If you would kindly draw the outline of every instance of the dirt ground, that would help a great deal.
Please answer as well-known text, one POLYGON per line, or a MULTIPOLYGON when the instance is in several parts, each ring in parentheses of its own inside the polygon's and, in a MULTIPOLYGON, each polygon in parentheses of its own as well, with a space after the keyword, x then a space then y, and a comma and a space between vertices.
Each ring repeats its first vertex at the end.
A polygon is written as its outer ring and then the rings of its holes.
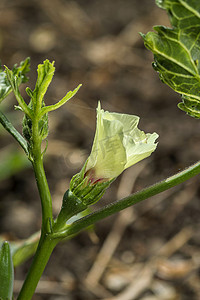
MULTIPOLYGON (((0 57, 3 65, 10 67, 29 56, 31 60, 31 68, 29 86, 34 87, 37 65, 47 58, 55 61, 56 73, 46 98, 46 104, 54 103, 79 84, 83 84, 78 94, 61 109, 50 114, 48 146, 45 162, 46 172, 53 198, 54 216, 58 213, 64 192, 68 189, 70 178, 79 171, 90 152, 95 128, 95 110, 99 99, 104 110, 140 115, 140 127, 146 132, 157 132, 159 136, 159 144, 155 153, 149 158, 125 171, 114 183, 94 209, 116 200, 167 177, 193 163, 199 159, 200 139, 200 122, 188 116, 177 108, 180 97, 161 82, 151 65, 153 58, 151 53, 146 50, 138 32, 146 32, 152 30, 152 25, 169 25, 165 12, 157 7, 153 0, 78 0, 74 1, 50 0, 0 0, 0 57)), ((59 245, 55 250, 40 282, 33 300, 92 300, 97 299, 134 300, 200 300, 200 223, 199 176, 181 185, 96 224, 95 231, 81 233, 72 240, 59 245)), ((0 170, 0 232, 12 240, 23 239, 40 229, 41 217, 39 198, 32 169, 23 159, 14 172, 7 168, 0 170)), ((0 129, 0 159, 5 162, 14 153, 18 152, 18 145, 0 129)), ((14 112, 13 106, 16 102, 12 94, 3 104, 4 111, 20 130, 21 112, 14 112)), ((15 269, 15 295, 17 295, 32 259, 15 269)), ((21 89, 23 96, 28 100, 24 90, 25 84, 21 89)), ((18 162, 15 158, 12 163, 15 167, 18 162)))

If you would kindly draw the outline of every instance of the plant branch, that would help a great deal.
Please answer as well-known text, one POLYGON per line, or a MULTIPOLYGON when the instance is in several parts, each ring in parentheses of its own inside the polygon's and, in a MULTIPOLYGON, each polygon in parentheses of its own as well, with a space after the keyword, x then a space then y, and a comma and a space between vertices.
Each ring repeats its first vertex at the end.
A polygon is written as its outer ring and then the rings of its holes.
POLYGON ((23 137, 16 129, 3 113, 0 110, 0 122, 5 129, 11 134, 24 150, 27 155, 28 155, 28 145, 26 141, 23 137))
POLYGON ((112 203, 100 209, 93 213, 86 216, 71 224, 65 231, 54 233, 53 236, 55 238, 68 238, 76 234, 82 230, 95 223, 124 209, 144 200, 162 192, 171 188, 199 174, 200 172, 200 161, 199 161, 193 165, 174 175, 166 179, 131 195, 127 197, 112 203))
POLYGON ((33 162, 33 166, 38 189, 41 201, 42 209, 42 231, 47 232, 48 223, 53 220, 52 213, 52 201, 50 192, 45 173, 44 169, 43 164, 42 158, 41 157, 37 159, 37 160, 33 162))
POLYGON ((32 135, 31 148, 32 162, 36 180, 39 193, 41 201, 42 211, 42 222, 41 235, 38 247, 28 274, 17 299, 20 300, 28 300, 32 299, 34 292, 47 263, 54 248, 59 240, 51 240, 51 226, 53 222, 52 209, 52 201, 50 192, 44 169, 43 164, 43 155, 41 152, 41 145, 42 139, 39 133, 39 121, 36 115, 32 122, 32 135))

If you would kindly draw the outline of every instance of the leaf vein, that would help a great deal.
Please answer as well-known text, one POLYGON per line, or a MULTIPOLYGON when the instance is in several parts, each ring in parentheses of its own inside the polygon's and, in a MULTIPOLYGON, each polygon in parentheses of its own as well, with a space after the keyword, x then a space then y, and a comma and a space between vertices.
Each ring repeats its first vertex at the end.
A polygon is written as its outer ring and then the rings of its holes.
POLYGON ((196 16, 199 18, 200 18, 200 13, 195 10, 189 5, 184 1, 183 0, 179 0, 182 5, 196 16))

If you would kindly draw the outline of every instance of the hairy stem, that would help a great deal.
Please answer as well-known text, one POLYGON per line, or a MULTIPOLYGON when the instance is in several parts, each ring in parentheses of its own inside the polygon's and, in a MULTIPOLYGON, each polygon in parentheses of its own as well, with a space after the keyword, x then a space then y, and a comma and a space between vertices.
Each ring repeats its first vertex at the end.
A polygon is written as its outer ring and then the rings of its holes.
POLYGON ((31 151, 33 168, 41 201, 42 211, 42 224, 41 235, 38 247, 31 266, 25 281, 18 297, 18 300, 27 300, 31 299, 51 254, 58 241, 52 240, 51 237, 51 227, 53 222, 52 209, 52 201, 50 192, 45 173, 43 165, 43 156, 41 152, 41 144, 42 140, 39 134, 39 129, 38 120, 36 116, 32 123, 32 147, 31 151))
POLYGON ((58 241, 52 240, 50 239, 48 235, 46 236, 41 237, 38 247, 28 274, 18 297, 17 300, 31 300, 36 288, 38 283, 47 264, 52 252, 56 245, 58 241))
POLYGON ((56 238, 67 238, 76 234, 82 230, 95 223, 124 209, 144 200, 162 192, 171 188, 191 178, 200 173, 200 161, 178 173, 164 180, 131 195, 118 201, 112 203, 102 208, 91 214, 76 221, 69 226, 65 231, 55 233, 52 235, 56 238))
POLYGON ((35 118, 32 123, 32 150, 33 162, 32 162, 36 180, 39 193, 41 201, 42 209, 42 232, 46 233, 48 232, 49 222, 53 222, 52 209, 52 201, 50 192, 44 169, 43 162, 43 156, 41 152, 41 138, 39 134, 39 129, 38 120, 39 119, 35 118))
POLYGON ((40 196, 42 208, 42 232, 48 232, 49 224, 49 222, 53 222, 52 211, 52 201, 51 196, 44 169, 43 164, 42 158, 41 157, 39 158, 33 162, 33 166, 35 174, 36 182, 37 180, 37 185, 40 196))

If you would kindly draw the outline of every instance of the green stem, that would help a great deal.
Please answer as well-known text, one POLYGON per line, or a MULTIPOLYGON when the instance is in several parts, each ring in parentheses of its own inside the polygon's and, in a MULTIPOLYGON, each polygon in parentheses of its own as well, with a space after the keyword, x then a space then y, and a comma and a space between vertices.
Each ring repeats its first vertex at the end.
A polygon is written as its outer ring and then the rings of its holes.
POLYGON ((76 221, 69 226, 68 229, 62 232, 58 232, 53 234, 53 238, 66 238, 76 234, 82 230, 95 223, 124 209, 153 196, 171 188, 191 178, 200 173, 200 161, 178 173, 164 180, 131 195, 118 201, 112 203, 100 209, 93 213, 76 221))
POLYGON ((41 201, 42 209, 42 232, 46 233, 50 230, 48 230, 49 226, 49 222, 53 223, 52 205, 52 201, 50 192, 43 165, 43 156, 41 152, 41 138, 39 134, 39 129, 38 120, 39 119, 35 118, 32 123, 32 150, 33 162, 32 162, 38 189, 41 201))
POLYGON ((49 235, 41 237, 40 242, 38 247, 28 274, 18 297, 17 300, 31 300, 34 293, 38 283, 47 264, 53 250, 58 242, 57 240, 51 240, 49 235))
POLYGON ((2 112, 0 110, 0 122, 5 129, 10 133, 21 146, 23 148, 27 155, 28 155, 28 145, 26 141, 22 136, 15 128, 12 124, 2 112))
POLYGON ((61 210, 53 226, 53 230, 51 231, 55 232, 62 231, 64 227, 69 226, 65 224, 70 218, 85 210, 86 208, 87 210, 87 205, 84 205, 79 198, 78 198, 69 190, 67 190, 64 195, 63 200, 63 202, 61 210))
POLYGON ((37 185, 40 196, 42 208, 42 232, 49 232, 49 220, 51 223, 53 219, 52 212, 52 201, 51 196, 44 169, 43 164, 42 158, 41 157, 39 158, 33 162, 33 166, 35 174, 36 182, 37 180, 37 185))
POLYGON ((36 116, 32 122, 32 150, 31 148, 32 162, 33 166, 38 189, 41 201, 42 209, 42 223, 41 236, 38 247, 31 266, 25 281, 18 297, 18 300, 27 300, 31 299, 38 283, 47 263, 52 252, 59 240, 51 240, 51 226, 53 222, 52 207, 52 200, 43 165, 43 156, 41 152, 41 138, 39 134, 39 129, 38 120, 36 116))

